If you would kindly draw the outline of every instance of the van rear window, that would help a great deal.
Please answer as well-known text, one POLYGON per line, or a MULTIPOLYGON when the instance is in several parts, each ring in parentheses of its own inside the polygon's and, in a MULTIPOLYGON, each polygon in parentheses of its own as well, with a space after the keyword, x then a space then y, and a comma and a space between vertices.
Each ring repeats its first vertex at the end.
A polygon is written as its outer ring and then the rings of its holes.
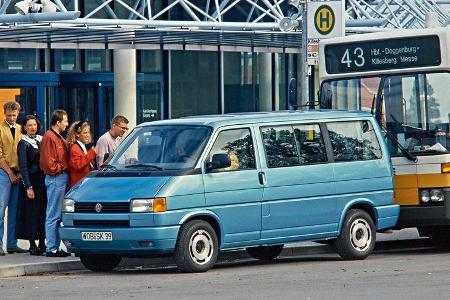
POLYGON ((342 122, 335 122, 327 123, 328 130, 334 158, 334 161, 338 162, 343 161, 354 161, 380 159, 382 156, 382 150, 372 125, 369 121, 346 121, 342 122))

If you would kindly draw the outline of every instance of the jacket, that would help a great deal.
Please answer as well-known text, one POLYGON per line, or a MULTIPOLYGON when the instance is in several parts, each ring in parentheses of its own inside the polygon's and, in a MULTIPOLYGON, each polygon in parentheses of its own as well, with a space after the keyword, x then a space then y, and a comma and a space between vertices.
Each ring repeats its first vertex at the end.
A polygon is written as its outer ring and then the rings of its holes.
POLYGON ((84 177, 92 170, 91 165, 95 163, 96 153, 94 148, 89 149, 86 154, 84 152, 78 143, 74 143, 70 149, 70 159, 69 166, 70 178, 70 182, 69 186, 72 187, 80 180, 84 177))
POLYGON ((43 172, 47 175, 53 176, 61 174, 63 172, 67 171, 68 167, 68 153, 67 144, 63 137, 52 129, 49 129, 44 135, 41 143, 40 150, 40 167, 43 172))
POLYGON ((11 168, 18 169, 18 164, 17 147, 20 140, 22 138, 21 127, 19 124, 16 124, 15 134, 15 138, 13 139, 9 125, 4 121, 0 123, 0 162, 5 162, 11 168))

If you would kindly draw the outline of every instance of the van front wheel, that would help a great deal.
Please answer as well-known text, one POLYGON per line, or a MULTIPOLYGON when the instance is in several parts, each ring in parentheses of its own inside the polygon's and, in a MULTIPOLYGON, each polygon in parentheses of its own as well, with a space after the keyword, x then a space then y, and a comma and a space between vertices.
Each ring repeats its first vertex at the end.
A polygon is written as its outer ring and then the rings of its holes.
POLYGON ((84 266, 91 271, 104 272, 113 270, 120 262, 122 258, 120 256, 106 255, 81 255, 80 258, 81 261, 84 266))
POLYGON ((217 234, 210 224, 202 220, 193 220, 181 226, 176 245, 174 256, 175 261, 179 269, 186 272, 205 272, 212 268, 217 259, 219 248, 217 234))
POLYGON ((283 249, 284 245, 276 245, 274 246, 266 246, 252 247, 246 248, 247 253, 252 257, 256 259, 263 260, 272 260, 279 256, 279 255, 283 249))
POLYGON ((364 211, 357 209, 353 209, 348 211, 340 234, 335 242, 335 246, 336 250, 341 257, 347 260, 355 260, 366 259, 373 250, 375 243, 375 227, 372 218, 364 211))

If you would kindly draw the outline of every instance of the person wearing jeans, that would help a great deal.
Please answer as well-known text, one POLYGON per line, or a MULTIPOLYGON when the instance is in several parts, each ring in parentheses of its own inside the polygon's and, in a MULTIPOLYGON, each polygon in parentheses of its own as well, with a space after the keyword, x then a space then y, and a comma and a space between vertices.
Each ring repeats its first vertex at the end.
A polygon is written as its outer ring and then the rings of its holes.
POLYGON ((47 203, 45 227, 45 234, 47 242, 46 247, 46 256, 51 257, 63 257, 71 255, 59 249, 60 241, 58 232, 61 219, 61 208, 68 181, 68 149, 66 141, 61 135, 68 125, 68 118, 67 113, 63 110, 55 110, 52 115, 51 120, 51 129, 47 130, 42 139, 40 153, 40 168, 46 174, 45 183, 47 190, 47 203))
POLYGON ((17 208, 18 198, 18 187, 20 180, 18 165, 17 146, 22 136, 20 125, 16 123, 19 112, 21 108, 18 102, 10 101, 3 105, 5 120, 0 123, 0 256, 6 255, 3 248, 4 218, 7 206, 8 208, 7 241, 7 252, 11 254, 14 253, 23 253, 28 251, 17 247, 17 241, 15 237, 15 228, 17 208))

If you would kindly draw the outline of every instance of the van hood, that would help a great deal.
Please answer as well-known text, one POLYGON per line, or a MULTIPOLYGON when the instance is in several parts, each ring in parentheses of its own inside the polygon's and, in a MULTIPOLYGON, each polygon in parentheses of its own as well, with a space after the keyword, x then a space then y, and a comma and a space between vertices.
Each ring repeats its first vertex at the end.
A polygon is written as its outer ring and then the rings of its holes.
POLYGON ((150 198, 155 197, 157 193, 172 176, 148 177, 90 177, 88 176, 83 179, 66 194, 66 198, 70 198, 76 201, 112 201, 126 201, 137 198, 150 198))

